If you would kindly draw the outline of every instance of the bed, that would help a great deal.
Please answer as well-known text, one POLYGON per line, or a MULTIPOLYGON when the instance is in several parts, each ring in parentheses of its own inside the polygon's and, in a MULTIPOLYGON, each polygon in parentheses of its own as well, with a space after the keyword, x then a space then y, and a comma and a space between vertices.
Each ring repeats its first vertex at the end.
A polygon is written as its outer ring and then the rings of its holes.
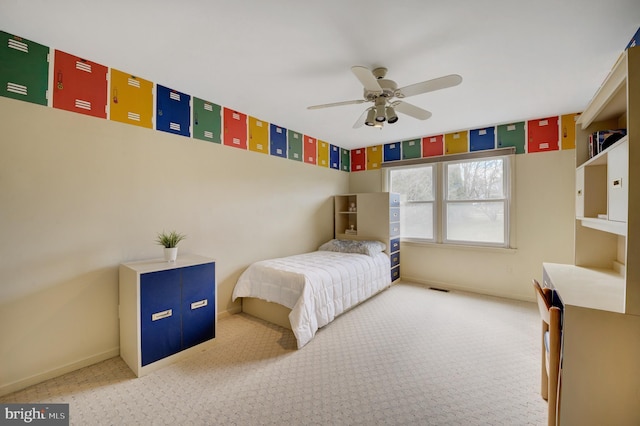
POLYGON ((255 316, 291 329, 296 337, 298 349, 303 347, 314 337, 318 329, 328 324, 341 314, 390 286, 391 282, 389 255, 385 252, 385 244, 378 241, 334 240, 320 246, 318 251, 286 257, 260 261, 252 264, 241 274, 234 289, 232 300, 243 297, 243 312, 255 316))

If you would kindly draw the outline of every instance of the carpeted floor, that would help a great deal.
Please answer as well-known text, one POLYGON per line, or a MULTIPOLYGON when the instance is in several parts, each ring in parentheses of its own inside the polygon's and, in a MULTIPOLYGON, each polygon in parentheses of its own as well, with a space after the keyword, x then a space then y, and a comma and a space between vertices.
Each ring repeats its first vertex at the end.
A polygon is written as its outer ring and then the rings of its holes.
POLYGON ((71 425, 147 425, 151 424, 198 425, 544 425, 546 420, 546 402, 540 398, 539 316, 535 304, 458 292, 445 293, 406 283, 396 285, 338 318, 319 331, 311 343, 296 351, 295 339, 290 331, 243 314, 234 315, 218 321, 217 339, 202 346, 203 350, 142 378, 136 378, 121 359, 117 357, 0 398, 1 403, 69 403, 71 425))

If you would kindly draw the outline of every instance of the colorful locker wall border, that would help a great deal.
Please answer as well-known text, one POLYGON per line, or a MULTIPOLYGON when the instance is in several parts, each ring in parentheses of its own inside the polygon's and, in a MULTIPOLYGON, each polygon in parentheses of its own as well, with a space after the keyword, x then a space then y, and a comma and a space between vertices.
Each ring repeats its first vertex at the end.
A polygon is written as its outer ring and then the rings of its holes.
POLYGON ((559 116, 553 116, 480 128, 459 131, 396 142, 387 143, 373 147, 364 147, 351 150, 351 171, 355 172, 376 169, 380 168, 380 153, 382 153, 382 163, 389 163, 402 160, 433 157, 443 157, 444 161, 447 155, 481 151, 488 151, 508 147, 516 147, 516 154, 544 152, 575 149, 575 123, 581 113, 572 113, 559 116))
POLYGON ((5 47, 0 48, 0 62, 15 65, 4 67, 7 71, 0 70, 0 84, 11 89, 0 92, 0 96, 134 125, 196 139, 342 171, 350 172, 349 151, 316 138, 293 131, 228 108, 149 81, 129 73, 105 66, 0 30, 0 40, 5 47))

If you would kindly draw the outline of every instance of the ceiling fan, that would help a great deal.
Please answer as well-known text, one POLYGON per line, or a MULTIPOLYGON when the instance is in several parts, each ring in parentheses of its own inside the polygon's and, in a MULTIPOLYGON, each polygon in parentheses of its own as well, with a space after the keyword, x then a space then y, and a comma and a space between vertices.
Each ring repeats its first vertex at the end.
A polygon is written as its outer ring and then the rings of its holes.
POLYGON ((372 102, 374 105, 366 109, 352 127, 359 128, 364 124, 374 127, 382 128, 384 121, 392 124, 398 121, 397 112, 401 113, 420 120, 425 120, 432 116, 431 112, 400 100, 404 98, 459 85, 462 81, 462 76, 455 74, 449 75, 398 88, 396 81, 385 79, 388 68, 380 67, 371 70, 362 66, 354 66, 350 69, 364 87, 364 99, 359 99, 319 105, 309 106, 310 110, 339 106, 372 102))

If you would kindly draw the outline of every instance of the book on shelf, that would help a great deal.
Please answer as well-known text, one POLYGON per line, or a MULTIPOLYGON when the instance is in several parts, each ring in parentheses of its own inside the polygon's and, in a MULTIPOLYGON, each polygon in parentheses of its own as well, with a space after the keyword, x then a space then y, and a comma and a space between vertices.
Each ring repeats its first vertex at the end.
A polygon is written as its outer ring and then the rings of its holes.
POLYGON ((599 131, 592 133, 589 137, 589 158, 593 158, 617 141, 626 135, 626 129, 615 129, 613 130, 605 130, 599 131))

